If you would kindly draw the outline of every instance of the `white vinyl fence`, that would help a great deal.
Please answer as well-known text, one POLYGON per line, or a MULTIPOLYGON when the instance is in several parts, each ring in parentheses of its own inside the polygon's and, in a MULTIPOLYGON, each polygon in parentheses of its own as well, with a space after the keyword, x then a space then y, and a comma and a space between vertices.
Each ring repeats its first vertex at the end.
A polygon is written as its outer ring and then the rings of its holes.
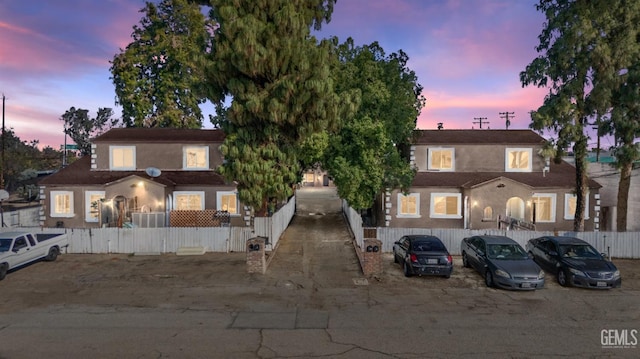
POLYGON ((254 235, 269 238, 267 243, 269 244, 272 249, 275 249, 279 239, 288 226, 295 213, 295 206, 296 198, 294 195, 286 204, 270 217, 258 217, 254 218, 254 228, 255 232, 254 235))
MULTIPOLYGON (((554 232, 512 230, 513 231, 497 230, 439 229, 413 228, 398 228, 379 227, 375 228, 376 238, 382 241, 382 252, 391 252, 394 243, 404 235, 413 234, 423 234, 434 235, 441 239, 452 255, 460 255, 460 245, 463 238, 475 235, 504 235, 510 237, 524 247, 529 239, 547 235, 554 235, 554 232)), ((576 237, 584 240, 592 245, 598 250, 615 258, 640 258, 640 232, 559 232, 558 235, 576 237)), ((362 249, 363 241, 363 233, 362 220, 358 213, 343 203, 343 209, 357 243, 362 249)))

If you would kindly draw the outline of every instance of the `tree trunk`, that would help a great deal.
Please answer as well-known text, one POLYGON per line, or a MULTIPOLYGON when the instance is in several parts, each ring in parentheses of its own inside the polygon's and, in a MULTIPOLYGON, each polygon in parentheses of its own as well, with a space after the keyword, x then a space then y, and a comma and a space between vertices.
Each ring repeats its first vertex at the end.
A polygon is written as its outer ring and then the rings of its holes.
POLYGON ((576 207, 574 221, 574 232, 580 232, 584 231, 584 216, 586 204, 587 180, 586 158, 587 152, 587 138, 583 134, 574 145, 574 151, 576 171, 576 207))
POLYGON ((617 231, 622 232, 627 232, 627 220, 628 202, 629 190, 630 192, 631 175, 633 166, 632 162, 622 164, 621 170, 618 190, 617 197, 617 217, 616 219, 617 231))

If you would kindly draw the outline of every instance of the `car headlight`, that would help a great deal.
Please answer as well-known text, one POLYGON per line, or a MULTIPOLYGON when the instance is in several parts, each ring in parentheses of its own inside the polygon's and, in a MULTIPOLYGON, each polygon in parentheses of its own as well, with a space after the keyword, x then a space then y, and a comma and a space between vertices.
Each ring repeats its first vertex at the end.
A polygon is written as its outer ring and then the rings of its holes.
POLYGON ((542 270, 541 269, 538 275, 538 279, 544 279, 545 275, 544 271, 542 270))
POLYGON ((569 271, 573 274, 579 276, 586 277, 586 275, 581 271, 573 268, 569 268, 569 271))
POLYGON ((507 278, 510 278, 510 276, 506 271, 499 269, 498 268, 495 272, 496 275, 507 278))
POLYGON ((620 271, 618 270, 616 270, 613 275, 614 278, 616 278, 620 277, 620 271))

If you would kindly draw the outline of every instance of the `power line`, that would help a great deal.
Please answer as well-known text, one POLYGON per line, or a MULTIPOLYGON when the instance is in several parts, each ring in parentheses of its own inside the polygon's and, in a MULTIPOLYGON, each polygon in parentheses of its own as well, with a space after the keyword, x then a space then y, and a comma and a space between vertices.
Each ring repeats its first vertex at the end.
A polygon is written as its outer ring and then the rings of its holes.
POLYGON ((490 122, 488 121, 482 121, 488 119, 485 117, 474 117, 474 120, 477 120, 472 122, 475 124, 479 124, 479 128, 482 129, 482 125, 484 124, 488 124, 490 122))

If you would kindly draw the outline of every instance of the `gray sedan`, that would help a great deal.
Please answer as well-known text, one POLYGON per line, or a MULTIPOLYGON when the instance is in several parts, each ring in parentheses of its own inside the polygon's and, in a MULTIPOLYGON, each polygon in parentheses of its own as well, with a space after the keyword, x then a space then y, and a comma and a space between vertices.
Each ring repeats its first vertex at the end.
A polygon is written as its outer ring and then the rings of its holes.
POLYGON ((462 239, 461 250, 464 267, 472 267, 484 276, 485 284, 489 287, 497 286, 501 288, 517 290, 532 290, 544 287, 544 272, 527 254, 519 244, 510 238, 503 236, 482 235, 462 239))

